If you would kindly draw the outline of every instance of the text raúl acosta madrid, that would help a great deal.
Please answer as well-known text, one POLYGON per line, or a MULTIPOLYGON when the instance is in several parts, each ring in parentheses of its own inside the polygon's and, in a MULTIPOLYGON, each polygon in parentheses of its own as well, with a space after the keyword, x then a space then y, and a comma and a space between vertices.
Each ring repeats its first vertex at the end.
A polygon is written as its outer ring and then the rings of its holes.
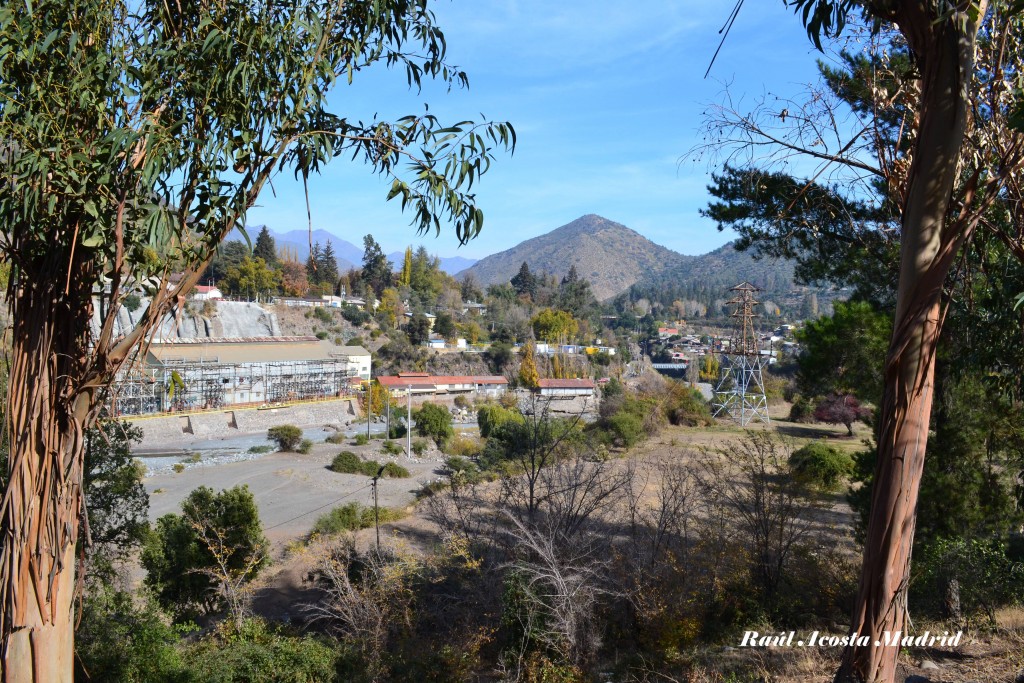
POLYGON ((795 631, 781 632, 772 635, 762 634, 756 631, 745 631, 739 647, 844 647, 848 646, 865 647, 931 647, 937 645, 943 647, 954 647, 959 645, 962 637, 962 630, 952 634, 945 630, 941 636, 928 631, 915 636, 905 635, 900 631, 884 631, 881 640, 854 633, 846 635, 837 635, 823 634, 816 630, 804 637, 799 637, 795 631))

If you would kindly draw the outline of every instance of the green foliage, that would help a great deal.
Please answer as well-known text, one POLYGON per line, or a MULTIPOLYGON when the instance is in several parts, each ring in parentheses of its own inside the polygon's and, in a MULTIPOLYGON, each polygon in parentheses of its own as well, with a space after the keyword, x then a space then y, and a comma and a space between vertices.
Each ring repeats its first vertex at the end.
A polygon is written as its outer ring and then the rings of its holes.
POLYGON ((133 313, 141 307, 141 298, 136 294, 128 294, 124 298, 122 303, 126 310, 133 313))
POLYGON ((421 439, 416 439, 412 441, 411 446, 414 454, 420 456, 427 450, 428 444, 425 440, 421 439))
POLYGON ((850 475, 854 468, 854 461, 850 456, 820 441, 815 441, 804 446, 792 453, 789 458, 790 469, 798 479, 807 484, 828 491, 833 491, 837 489, 844 478, 850 475))
MULTIPOLYGON (((376 476, 382 466, 376 461, 370 460, 364 461, 351 451, 341 451, 332 461, 330 469, 338 473, 359 474, 371 477, 376 476)), ((381 477, 386 478, 407 478, 411 476, 408 470, 397 463, 390 462, 385 464, 381 477)))
POLYGON ((271 235, 267 226, 263 226, 258 234, 253 247, 253 257, 260 258, 271 268, 276 268, 278 265, 278 257, 274 239, 271 235))
POLYGON ((514 356, 511 345, 505 342, 497 342, 491 343, 484 355, 494 372, 501 373, 512 360, 514 356))
POLYGON ((1003 606, 1020 603, 1024 592, 1024 564, 1009 559, 1006 545, 996 540, 986 539, 940 538, 927 543, 920 555, 915 551, 915 566, 918 570, 912 584, 910 595, 915 607, 932 616, 946 618, 953 616, 948 611, 951 583, 957 581, 960 606, 964 617, 969 617, 982 613, 986 614, 990 623, 995 624, 995 610, 1003 606))
POLYGON ((456 337, 458 333, 453 318, 449 313, 442 312, 437 315, 434 323, 433 330, 435 334, 449 341, 453 341, 456 337))
MULTIPOLYGON (((397 420, 392 416, 392 421, 387 434, 388 439, 400 439, 406 436, 408 429, 403 420, 397 420)), ((393 414, 394 416, 394 409, 393 414)))
POLYGON ((258 446, 253 446, 248 449, 247 452, 253 454, 261 454, 270 452, 274 450, 274 447, 270 445, 256 445, 258 446))
POLYGON ((809 399, 802 395, 797 395, 790 409, 789 420, 793 422, 802 423, 810 423, 814 421, 814 408, 809 399))
POLYGON ((524 419, 521 413, 517 410, 505 408, 499 405, 489 404, 481 407, 477 412, 477 420, 481 436, 486 438, 506 423, 510 421, 515 421, 522 422, 524 419))
POLYGON ((883 374, 882 370, 892 332, 892 323, 889 316, 879 312, 866 302, 838 302, 834 304, 833 315, 808 322, 796 335, 804 350, 798 358, 797 380, 801 393, 807 396, 821 396, 832 393, 848 393, 877 405, 881 402, 883 374))
POLYGON ((149 595, 137 602, 130 593, 114 589, 110 584, 98 583, 84 595, 81 605, 81 620, 75 633, 75 680, 90 681, 117 681, 121 683, 177 683, 191 680, 187 673, 189 667, 177 646, 180 638, 179 629, 168 625, 163 614, 149 595))
POLYGON ((397 442, 390 440, 386 440, 383 445, 383 451, 387 454, 394 455, 398 455, 403 453, 403 449, 397 442))
POLYGON ((645 436, 644 426, 642 417, 631 412, 621 411, 604 420, 604 427, 618 446, 629 448, 640 442, 645 436))
POLYGON ((142 482, 146 468, 132 456, 131 445, 142 440, 142 430, 128 422, 113 420, 87 431, 86 438, 83 483, 90 533, 93 545, 89 552, 91 573, 100 573, 106 576, 113 563, 126 560, 141 546, 148 534, 149 497, 142 482))
POLYGON ((664 413, 671 424, 679 426, 707 426, 714 423, 709 404, 698 390, 692 388, 681 382, 674 382, 671 386, 663 404, 664 413))
POLYGON ((376 467, 374 467, 372 472, 368 472, 368 463, 364 461, 357 455, 350 451, 343 451, 333 458, 330 468, 333 472, 353 474, 367 474, 367 476, 373 476, 376 472, 376 467))
MULTIPOLYGON (((356 502, 352 502, 336 508, 318 518, 311 531, 311 535, 333 535, 348 531, 356 531, 374 526, 374 508, 356 502)), ((397 508, 380 507, 378 511, 380 523, 396 521, 404 518, 406 514, 404 510, 397 508)))
POLYGON ((313 444, 312 440, 308 439, 302 439, 299 444, 295 449, 295 452, 302 454, 308 454, 312 450, 313 444))
POLYGON ((336 672, 340 653, 336 647, 316 636, 295 634, 278 625, 273 625, 258 618, 251 618, 243 621, 237 630, 225 624, 212 634, 186 647, 184 653, 189 662, 190 674, 188 683, 329 683, 339 680, 336 672))
POLYGON ((221 282, 221 286, 225 292, 237 296, 252 297, 260 299, 270 296, 280 287, 280 276, 278 271, 273 270, 266 264, 262 258, 253 258, 245 257, 238 266, 229 268, 221 282))
POLYGON ((412 317, 406 328, 409 343, 414 346, 418 346, 424 344, 428 341, 430 330, 430 323, 428 318, 422 313, 415 313, 412 317))
POLYGON ((550 342, 566 343, 573 339, 578 331, 579 325, 572 315, 565 311, 547 308, 542 310, 532 318, 531 322, 536 338, 550 342))
POLYGON ((338 431, 329 435, 325 438, 325 442, 336 445, 343 443, 347 438, 343 432, 338 431))
POLYGON ((416 434, 420 436, 432 438, 439 448, 443 449, 445 444, 454 434, 454 429, 452 425, 452 416, 448 409, 441 405, 426 402, 418 409, 413 412, 416 434))
POLYGON ((302 440, 303 433, 301 429, 293 425, 282 425, 269 428, 267 434, 267 438, 275 442, 280 451, 290 451, 294 452, 299 446, 302 440))
POLYGON ((334 322, 333 314, 325 307, 317 307, 313 309, 313 317, 323 323, 330 324, 334 322))
POLYGON ((223 606, 223 597, 218 592, 217 572, 223 569, 240 574, 232 578, 242 581, 251 580, 267 561, 266 550, 268 543, 263 533, 255 501, 247 486, 238 486, 218 493, 204 486, 191 492, 181 505, 182 515, 168 514, 160 517, 142 552, 141 561, 147 572, 145 584, 154 591, 159 603, 179 620, 218 610, 223 606))

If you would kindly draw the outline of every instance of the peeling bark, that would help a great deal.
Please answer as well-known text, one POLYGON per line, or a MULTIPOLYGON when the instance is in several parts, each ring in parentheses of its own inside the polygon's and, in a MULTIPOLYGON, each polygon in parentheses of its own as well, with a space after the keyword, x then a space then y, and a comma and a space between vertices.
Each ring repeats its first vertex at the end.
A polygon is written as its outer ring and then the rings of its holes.
MULTIPOLYGON (((878 455, 860 586, 851 631, 880 641, 886 632, 903 631, 907 620, 907 589, 919 491, 924 462, 934 390, 935 353, 942 326, 941 296, 943 283, 955 257, 975 224, 960 219, 947 222, 967 121, 968 86, 972 76, 977 24, 958 12, 937 21, 930 1, 898 2, 893 18, 913 49, 921 75, 918 132, 903 211, 900 272, 894 330, 887 358, 878 455)), ((835 678, 836 683, 891 682, 895 679, 899 647, 848 647, 835 678)), ((980 16, 985 16, 986 2, 980 5, 980 16)))

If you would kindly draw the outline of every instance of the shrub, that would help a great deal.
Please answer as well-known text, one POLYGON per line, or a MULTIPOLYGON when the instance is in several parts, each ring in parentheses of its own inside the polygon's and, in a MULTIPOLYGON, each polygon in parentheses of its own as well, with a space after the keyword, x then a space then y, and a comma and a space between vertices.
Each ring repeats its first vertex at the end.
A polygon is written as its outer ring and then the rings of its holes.
MULTIPOLYGON (((331 470, 339 473, 358 474, 371 477, 375 476, 382 466, 375 460, 364 461, 351 451, 341 451, 333 460, 330 466, 331 470)), ((411 475, 407 469, 396 463, 386 463, 383 468, 382 477, 389 478, 406 478, 411 475)))
POLYGON ((457 434, 447 445, 445 452, 453 456, 472 457, 478 456, 482 449, 482 445, 479 440, 464 434, 457 434))
POLYGON ((668 399, 665 403, 665 414, 671 424, 679 426, 705 426, 714 424, 709 405, 700 392, 681 383, 676 383, 672 388, 668 399))
POLYGON ((642 418, 630 412, 620 411, 606 420, 604 424, 616 444, 628 448, 640 442, 645 435, 644 427, 642 418))
POLYGON ((523 422, 524 418, 518 411, 506 408, 499 405, 486 405, 477 410, 477 420, 481 436, 488 437, 504 424, 511 421, 523 422))
POLYGON ((180 473, 184 471, 185 470, 185 466, 184 464, 179 462, 180 463, 175 463, 173 466, 173 471, 176 473, 180 473))
POLYGON ((383 451, 387 454, 393 455, 397 455, 402 454, 404 449, 396 442, 391 440, 388 440, 383 443, 383 451))
POLYGON ((362 433, 358 433, 354 438, 354 445, 359 446, 365 445, 370 441, 366 434, 362 433))
POLYGON ((999 541, 986 539, 940 538, 928 544, 915 566, 921 571, 914 581, 911 598, 918 603, 917 607, 936 617, 959 619, 985 613, 991 623, 995 624, 995 609, 1020 601, 1020 587, 1024 579, 1024 565, 1009 558, 1005 544, 999 541))
POLYGON ((338 431, 327 436, 325 440, 326 443, 337 445, 341 444, 345 441, 346 437, 344 433, 340 431, 338 431))
MULTIPOLYGON (((356 531, 374 526, 374 509, 368 506, 364 506, 356 502, 352 502, 343 506, 337 507, 320 517, 315 523, 311 532, 312 535, 331 535, 349 531, 356 531)), ((379 521, 382 523, 396 521, 403 518, 406 514, 404 510, 398 508, 378 507, 379 521)))
POLYGON ((333 314, 324 307, 318 307, 313 309, 313 316, 318 320, 325 323, 333 323, 333 314))
POLYGON ((364 346, 364 341, 361 336, 354 336, 348 340, 347 345, 352 346, 364 346))
POLYGON ((257 445, 249 448, 247 452, 251 454, 261 454, 269 452, 274 450, 274 447, 270 445, 257 445))
POLYGON ((311 439, 302 439, 298 446, 296 448, 296 452, 302 454, 308 454, 311 450, 314 445, 311 439))
POLYGON ((355 474, 362 474, 364 462, 354 453, 350 451, 343 451, 333 458, 330 468, 333 472, 355 474))
POLYGON ((384 470, 382 474, 383 478, 409 478, 411 474, 408 469, 394 462, 389 462, 384 465, 384 470))
POLYGON ((299 445, 302 439, 303 434, 301 429, 293 425, 283 425, 270 428, 267 433, 267 438, 277 443, 279 451, 294 451, 299 445))
POLYGON ((802 395, 797 395, 791 407, 789 418, 790 421, 798 423, 810 423, 814 421, 814 410, 810 401, 802 395))
POLYGON ((150 597, 137 606, 131 594, 113 589, 110 585, 101 584, 85 593, 81 606, 81 621, 75 633, 75 680, 122 681, 135 683, 180 681, 187 668, 176 645, 179 640, 177 629, 166 623, 166 617, 150 597))
POLYGON ((443 406, 426 402, 413 414, 416 425, 416 433, 421 436, 433 438, 438 447, 443 449, 445 444, 454 434, 451 413, 443 406))
POLYGON ((806 445, 792 453, 789 458, 789 465, 795 476, 806 484, 829 491, 836 490, 844 477, 852 473, 854 465, 853 459, 848 455, 820 441, 816 441, 806 445))
POLYGON ((470 402, 466 396, 459 394, 454 399, 454 405, 461 409, 466 409, 470 407, 470 402))
POLYGON ((389 428, 387 436, 390 439, 400 439, 407 435, 408 430, 404 422, 398 421, 393 421, 389 428))
POLYGON ((182 515, 168 514, 160 517, 141 555, 141 562, 147 573, 145 584, 155 591, 157 599, 165 609, 172 610, 177 618, 184 619, 218 610, 226 604, 234 609, 233 600, 240 595, 241 587, 255 576, 267 560, 266 550, 268 543, 264 535, 253 496, 246 486, 237 486, 217 493, 205 486, 191 492, 181 505, 182 515))
POLYGON ((317 339, 321 340, 325 340, 329 336, 328 332, 321 330, 314 333, 317 339))
POLYGON ((411 446, 414 453, 418 456, 422 455, 426 450, 428 445, 426 441, 422 439, 414 439, 411 446))
POLYGON ((338 680, 337 668, 340 651, 317 637, 309 635, 293 635, 280 626, 271 625, 259 618, 251 618, 243 621, 238 629, 224 625, 212 635, 188 646, 185 652, 192 675, 188 680, 194 683, 225 683, 233 681, 245 681, 249 683, 275 683, 281 681, 303 682, 312 681, 327 683, 338 680))

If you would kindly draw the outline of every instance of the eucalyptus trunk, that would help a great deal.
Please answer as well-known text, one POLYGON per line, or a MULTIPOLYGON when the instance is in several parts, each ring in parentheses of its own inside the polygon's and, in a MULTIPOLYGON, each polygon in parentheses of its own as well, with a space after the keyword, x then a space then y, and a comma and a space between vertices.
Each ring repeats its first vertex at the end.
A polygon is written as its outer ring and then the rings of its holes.
MULTIPOLYGON (((851 631, 870 640, 870 645, 846 648, 836 682, 894 682, 900 646, 884 646, 886 635, 904 631, 907 623, 907 593, 919 490, 923 469, 933 399, 936 349, 942 326, 942 286, 957 253, 969 235, 971 225, 959 220, 947 220, 967 121, 968 86, 972 76, 977 23, 961 11, 937 20, 929 1, 896 2, 892 17, 914 52, 920 76, 920 101, 916 140, 902 213, 901 262, 894 330, 887 357, 877 461, 861 578, 851 631)), ((987 7, 981 2, 978 16, 983 16, 987 7)))
POLYGON ((0 606, 0 624, 5 637, 3 652, 3 682, 10 683, 72 681, 76 546, 80 519, 84 517, 82 483, 85 427, 92 417, 91 394, 79 384, 84 374, 91 291, 90 277, 76 278, 88 264, 78 263, 63 250, 57 249, 21 271, 9 287, 12 345, 5 428, 9 430, 8 485, 0 512, 0 531, 3 541, 0 551, 0 584, 3 594, 0 606))

